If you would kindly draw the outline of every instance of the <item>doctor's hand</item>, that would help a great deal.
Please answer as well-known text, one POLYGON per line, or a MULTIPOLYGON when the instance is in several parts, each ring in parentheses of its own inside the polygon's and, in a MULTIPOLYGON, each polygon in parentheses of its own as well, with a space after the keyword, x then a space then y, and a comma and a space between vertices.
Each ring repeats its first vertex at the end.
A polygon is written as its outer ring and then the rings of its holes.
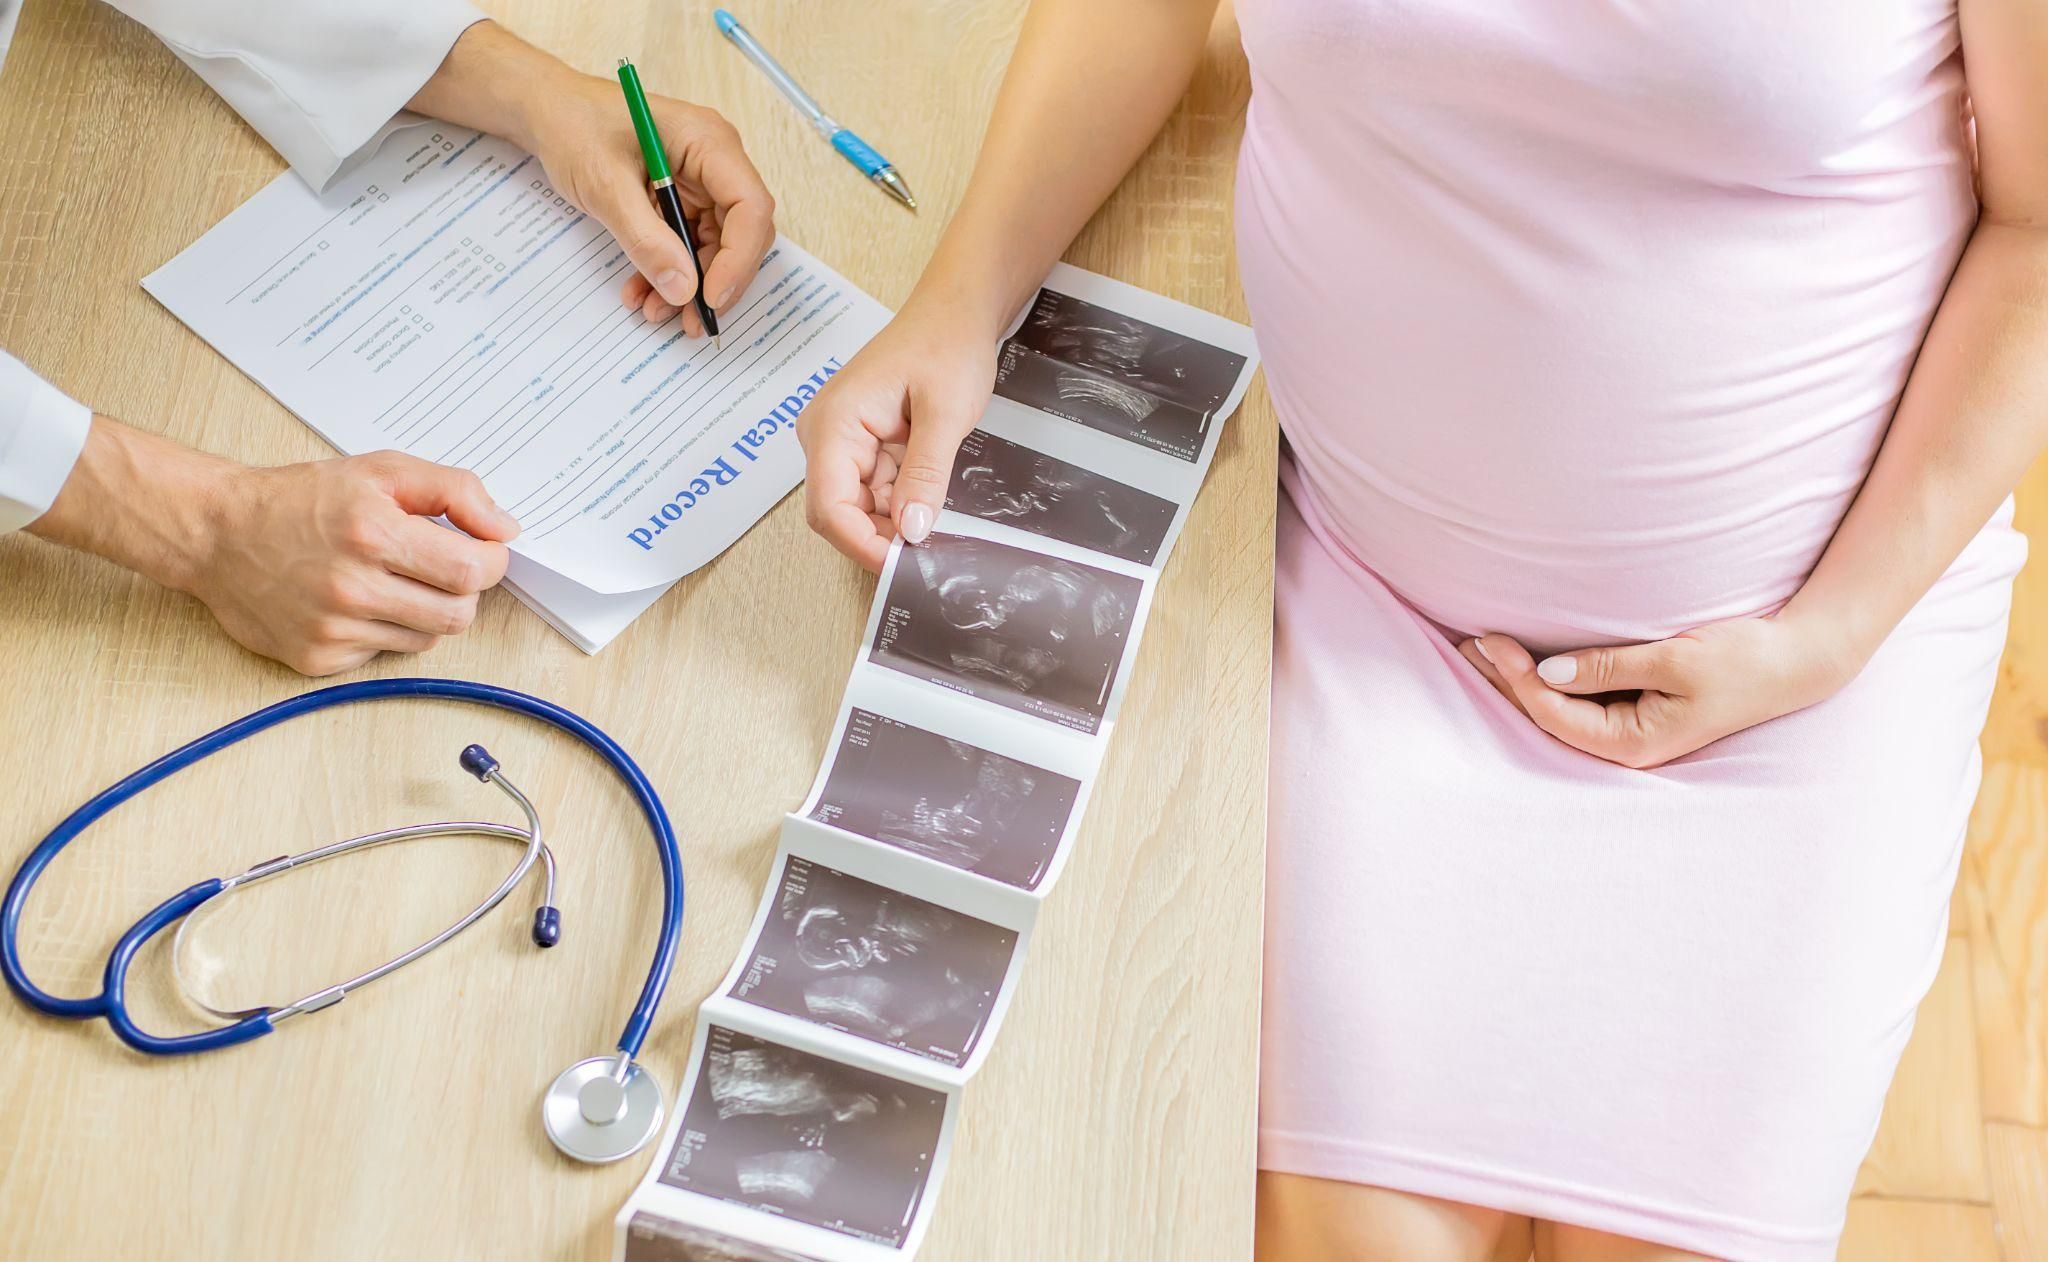
POLYGON ((1459 651, 1498 690, 1537 725, 1562 742, 1607 761, 1638 769, 1654 768, 1745 729, 1817 703, 1838 691, 1862 668, 1864 660, 1844 647, 1848 640, 1806 620, 1784 614, 1711 623, 1663 641, 1571 651, 1536 660, 1516 639, 1495 633, 1461 642, 1459 651))
MULTIPOLYGON (((681 311, 681 323, 693 337, 703 333, 692 303, 698 279, 686 248, 655 208, 644 162, 620 85, 613 79, 583 74, 520 40, 491 21, 471 25, 457 41, 442 66, 408 105, 418 112, 504 136, 538 156, 552 185, 580 209, 597 219, 616 237, 634 267, 623 286, 622 299, 658 323, 681 311)), ((723 313, 752 279, 775 239, 773 198, 748 158, 736 130, 713 110, 651 93, 648 98, 682 202, 700 246, 705 291, 714 310, 723 313)))
POLYGON ((218 475, 205 545, 178 585, 204 602, 230 636, 252 650, 314 677, 354 669, 384 651, 416 653, 467 629, 475 617, 480 592, 496 585, 505 573, 518 524, 492 501, 477 476, 396 451, 269 468, 231 466, 218 475), (443 515, 465 535, 442 527, 432 519, 443 515))
POLYGON ((897 316, 831 380, 799 417, 798 432, 806 457, 805 504, 809 525, 848 557, 879 573, 891 540, 900 534, 908 544, 923 542, 945 500, 957 449, 988 407, 994 379, 998 328, 977 328, 961 319, 958 305, 914 295, 897 316))
POLYGON ((419 652, 469 627, 481 593, 503 577, 517 524, 492 502, 474 475, 393 452, 267 468, 248 467, 95 416, 83 451, 49 511, 29 526, 31 533, 100 555, 202 600, 235 641, 308 675, 326 675, 358 667, 382 651, 419 652), (443 515, 467 535, 439 526, 432 518, 443 515))

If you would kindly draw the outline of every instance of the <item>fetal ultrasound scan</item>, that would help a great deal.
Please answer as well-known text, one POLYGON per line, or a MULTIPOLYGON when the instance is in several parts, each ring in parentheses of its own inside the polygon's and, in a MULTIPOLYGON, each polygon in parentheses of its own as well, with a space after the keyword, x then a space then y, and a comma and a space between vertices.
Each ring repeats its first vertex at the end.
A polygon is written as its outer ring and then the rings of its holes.
POLYGON ((965 1063, 987 1025, 1018 941, 1013 931, 791 855, 784 866, 776 897, 732 997, 957 1067, 965 1063))
POLYGON ((855 707, 850 713, 812 819, 1021 889, 1035 889, 1049 869, 1081 788, 1074 779, 855 707))
POLYGON ((1246 362, 1243 356, 1048 289, 1041 289, 1017 333, 1001 347, 995 394, 1190 462, 1198 461, 1208 429, 1246 362))
POLYGON ((624 1262, 818 1262, 813 1257, 732 1237, 720 1232, 640 1211, 628 1221, 624 1262))
POLYGON ((946 508, 1141 564, 1151 564, 1157 557, 1176 513, 1173 502, 978 429, 969 434, 958 451, 946 508))
POLYGON ((935 533, 923 544, 900 551, 870 657, 877 664, 1087 733, 1099 730, 1144 587, 1138 579, 968 536, 935 533))
POLYGON ((708 1032, 704 1060, 662 1183, 893 1247, 901 1247, 923 1197, 941 1133, 945 1104, 943 1093, 713 1025, 708 1032))

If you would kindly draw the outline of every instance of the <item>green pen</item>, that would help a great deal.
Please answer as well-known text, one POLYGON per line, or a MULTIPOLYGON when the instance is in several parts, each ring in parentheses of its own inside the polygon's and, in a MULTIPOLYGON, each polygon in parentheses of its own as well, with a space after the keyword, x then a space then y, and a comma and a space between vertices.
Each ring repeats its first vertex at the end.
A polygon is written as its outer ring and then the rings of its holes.
POLYGON ((693 301, 706 333, 717 347, 719 331, 716 316, 704 292, 704 279, 696 241, 674 185, 662 143, 636 70, 630 60, 622 58, 618 63, 618 75, 633 122, 656 200, 663 218, 682 241, 697 272, 697 286, 693 301))

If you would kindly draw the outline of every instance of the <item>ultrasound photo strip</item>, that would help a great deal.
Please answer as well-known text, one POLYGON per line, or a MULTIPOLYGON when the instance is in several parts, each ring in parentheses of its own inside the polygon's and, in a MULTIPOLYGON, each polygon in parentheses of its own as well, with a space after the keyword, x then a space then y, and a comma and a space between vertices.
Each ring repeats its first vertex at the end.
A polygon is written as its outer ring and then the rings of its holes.
POLYGON ((963 1084, 991 1042, 1014 988, 1033 918, 1029 907, 981 906, 981 916, 896 887, 905 884, 943 891, 945 883, 914 873, 890 872, 883 858, 845 850, 834 856, 840 868, 805 854, 832 851, 830 829, 788 831, 749 939, 719 993, 758 1010, 746 1023, 788 1041, 806 1041, 806 1024, 825 1035, 807 1040, 829 1052, 858 1059, 865 1048, 880 1066, 910 1073, 937 1071, 963 1084))
POLYGON ((984 702, 1091 735, 1103 732, 1121 696, 1149 600, 1149 573, 1115 568, 1107 558, 1095 563, 1049 539, 1025 548, 990 539, 978 521, 947 515, 919 547, 894 549, 883 573, 869 640, 868 662, 984 702))
POLYGON ((642 1211, 633 1212, 625 1228, 624 1262, 821 1262, 814 1257, 764 1245, 642 1211))
POLYGON ((1056 278, 1040 290, 999 352, 995 394, 1190 463, 1201 462, 1249 361, 1249 356, 1082 298, 1060 287, 1056 278))
POLYGON ((1000 730, 973 732, 973 723, 949 717, 943 704, 921 704, 916 696, 899 696, 866 704, 867 695, 882 691, 851 686, 821 773, 800 816, 1015 890, 1036 891, 1051 885, 1082 809, 1093 760, 1055 747, 1023 752, 1017 741, 994 750, 1000 730))
POLYGON ((1158 580, 1258 358, 1248 328, 1061 264, 1006 338, 996 396, 962 450, 947 503, 925 544, 892 546, 822 764, 802 808, 785 816, 766 890, 732 969, 699 1010, 690 1060, 652 1167, 615 1220, 615 1258, 630 1262, 899 1262, 913 1255, 934 1214, 962 1092, 999 1035, 1043 901, 1070 854, 1123 699, 1158 580))
POLYGON ((955 1091, 891 1075, 748 1033, 708 1015, 700 1017, 689 1076, 676 1104, 677 1116, 649 1182, 664 1195, 644 1197, 644 1211, 806 1257, 856 1258, 909 1256, 928 1225, 954 1123, 955 1091))
POLYGON ((784 839, 809 836, 812 853, 826 862, 854 853, 879 866, 881 880, 1003 924, 1026 924, 1064 862, 1119 709, 1157 579, 1150 569, 946 512, 925 545, 895 550, 885 568, 869 619, 868 650, 856 663, 824 765, 804 806, 785 823, 784 839))
POLYGON ((1256 365, 1256 344, 1242 325, 1061 264, 1015 321, 1003 343, 995 392, 977 428, 963 444, 945 506, 957 512, 1158 569, 1164 565, 1214 456, 1225 418, 1239 406, 1256 365), (1120 397, 1115 382, 1139 393, 1120 397))
POLYGON ((974 430, 962 441, 944 508, 1136 563, 1150 565, 1160 560, 1179 507, 1172 501, 981 429, 974 430))

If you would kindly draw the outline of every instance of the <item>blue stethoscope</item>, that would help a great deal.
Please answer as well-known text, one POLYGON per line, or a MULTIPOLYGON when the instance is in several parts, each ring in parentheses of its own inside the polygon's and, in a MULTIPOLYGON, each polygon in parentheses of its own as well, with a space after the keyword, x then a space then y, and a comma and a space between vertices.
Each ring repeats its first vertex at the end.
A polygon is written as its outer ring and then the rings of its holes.
POLYGON ((560 937, 560 916, 553 904, 555 865, 533 806, 480 745, 462 750, 460 767, 510 796, 527 819, 524 829, 480 822, 451 821, 384 830, 268 861, 233 876, 204 880, 161 902, 120 937, 107 960, 101 994, 85 998, 59 998, 40 989, 26 976, 17 941, 21 917, 34 883, 63 848, 108 811, 184 768, 241 740, 297 716, 353 702, 399 697, 455 700, 517 712, 545 722, 581 740, 607 762, 632 792, 659 848, 664 900, 662 928, 645 983, 613 1054, 587 1058, 563 1070, 542 1098, 542 1120, 550 1138, 563 1153, 586 1162, 616 1161, 641 1149, 660 1128, 664 1109, 659 1083, 636 1061, 674 966, 683 921, 684 883, 678 843, 662 803, 638 765, 611 737, 582 717, 539 698, 493 685, 429 678, 398 678, 357 682, 315 690, 247 715, 156 760, 100 792, 68 816, 36 847, 14 876, 0 912, 0 965, 10 988, 25 1004, 48 1015, 81 1020, 103 1017, 123 1042, 144 1053, 166 1057, 224 1048, 269 1034, 283 1021, 332 1006, 346 995, 406 966, 454 938, 500 904, 540 861, 545 871, 544 893, 531 930, 537 946, 551 947, 560 937), (193 1000, 227 1024, 195 1034, 168 1036, 147 1033, 132 1021, 124 999, 130 963, 145 943, 175 922, 182 933, 192 914, 225 894, 337 855, 406 839, 457 834, 491 836, 524 843, 518 865, 485 899, 441 933, 374 969, 280 1006, 227 1012, 193 1000))

